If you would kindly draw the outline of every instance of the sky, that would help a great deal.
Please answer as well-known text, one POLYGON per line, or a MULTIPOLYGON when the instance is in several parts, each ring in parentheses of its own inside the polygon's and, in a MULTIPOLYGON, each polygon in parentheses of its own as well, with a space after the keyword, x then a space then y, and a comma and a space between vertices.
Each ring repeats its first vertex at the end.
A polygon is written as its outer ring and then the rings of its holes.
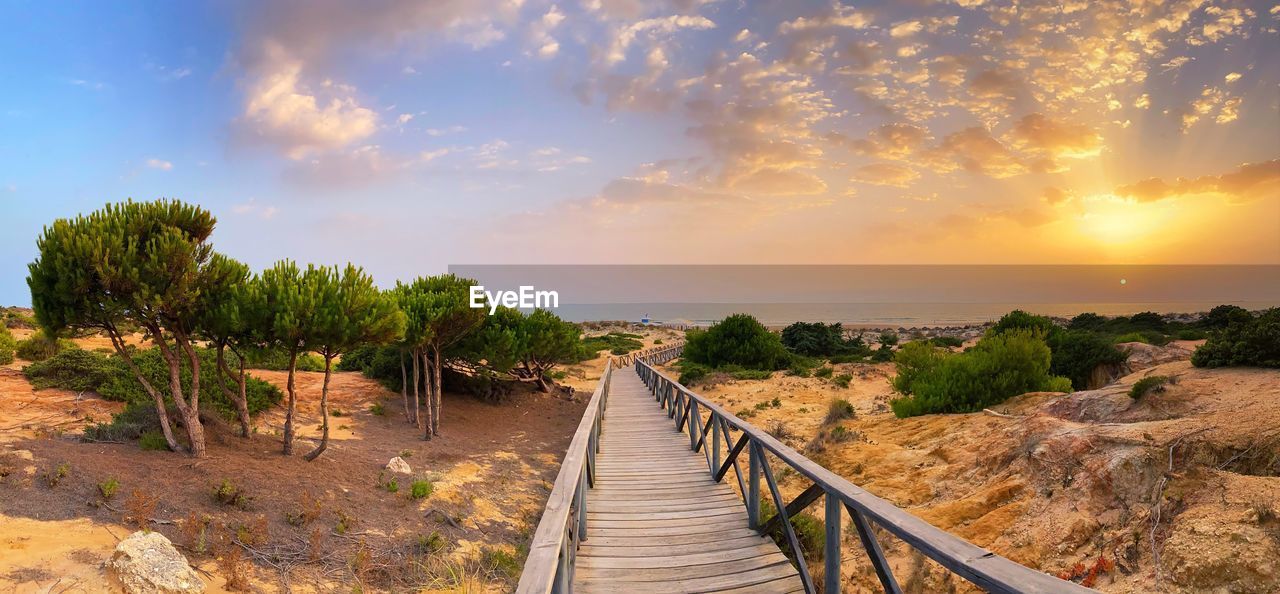
POLYGON ((200 204, 218 217, 214 247, 259 269, 285 257, 319 264, 358 263, 381 284, 444 271, 449 264, 509 263, 1110 264, 1278 264, 1280 253, 1280 7, 1267 2, 1046 2, 962 0, 867 3, 718 0, 516 0, 197 2, 4 2, 0 13, 0 303, 29 304, 24 278, 44 225, 124 199, 175 198, 200 204))

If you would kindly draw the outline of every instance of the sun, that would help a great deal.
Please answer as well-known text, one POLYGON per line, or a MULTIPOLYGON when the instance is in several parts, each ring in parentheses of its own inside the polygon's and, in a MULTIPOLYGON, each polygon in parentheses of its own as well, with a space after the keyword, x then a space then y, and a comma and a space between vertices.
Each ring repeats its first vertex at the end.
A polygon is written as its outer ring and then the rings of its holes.
POLYGON ((1171 213, 1167 205, 1135 202, 1109 194, 1087 197, 1083 202, 1083 212, 1078 216, 1080 233, 1108 246, 1120 246, 1148 240, 1154 235, 1167 229, 1171 219, 1171 213))

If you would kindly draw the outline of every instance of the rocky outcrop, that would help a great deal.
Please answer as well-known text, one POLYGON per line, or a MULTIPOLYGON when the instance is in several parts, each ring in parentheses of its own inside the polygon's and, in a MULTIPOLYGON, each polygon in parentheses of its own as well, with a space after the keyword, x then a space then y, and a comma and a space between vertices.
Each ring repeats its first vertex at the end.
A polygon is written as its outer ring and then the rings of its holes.
POLYGON ((126 594, 193 594, 205 592, 204 584, 185 558, 166 537, 156 532, 138 531, 121 541, 117 546, 110 559, 105 563, 108 574, 117 582, 126 594))

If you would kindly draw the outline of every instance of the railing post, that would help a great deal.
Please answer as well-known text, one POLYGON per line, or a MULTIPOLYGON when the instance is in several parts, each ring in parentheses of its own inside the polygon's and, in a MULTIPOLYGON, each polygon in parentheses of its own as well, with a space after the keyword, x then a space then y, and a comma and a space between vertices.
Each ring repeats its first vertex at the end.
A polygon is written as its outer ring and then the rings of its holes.
POLYGON ((721 431, 717 412, 711 410, 712 422, 712 429, 713 437, 712 442, 713 462, 711 470, 713 477, 718 471, 720 467, 720 445, 721 431))
POLYGON ((695 451, 697 433, 701 426, 698 406, 695 400, 690 399, 690 412, 685 423, 689 434, 690 449, 695 451))
POLYGON ((749 457, 749 461, 747 507, 750 527, 757 530, 761 527, 760 516, 760 491, 761 463, 755 442, 749 442, 747 446, 749 457))
POLYGON ((825 539, 824 562, 824 592, 831 593, 841 593, 841 544, 843 509, 842 503, 835 494, 827 492, 825 496, 825 539))
POLYGON ((555 578, 552 589, 552 594, 571 594, 572 590, 572 582, 570 578, 570 569, 568 543, 569 539, 565 538, 562 542, 560 554, 558 560, 555 578))
POLYGON ((580 476, 579 484, 578 503, 578 520, 577 525, 578 533, 577 544, 586 540, 587 534, 587 468, 584 468, 580 476))

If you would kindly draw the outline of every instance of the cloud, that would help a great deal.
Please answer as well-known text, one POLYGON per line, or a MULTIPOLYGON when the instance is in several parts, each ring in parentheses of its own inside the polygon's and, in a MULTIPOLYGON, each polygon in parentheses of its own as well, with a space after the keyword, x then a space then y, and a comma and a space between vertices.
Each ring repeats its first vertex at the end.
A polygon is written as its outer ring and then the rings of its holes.
POLYGON ((1103 139, 1099 133, 1086 124, 1071 123, 1055 120, 1039 113, 1026 115, 1015 123, 1012 134, 1017 141, 1033 150, 1042 152, 1051 157, 1084 158, 1096 156, 1102 151, 1103 139))
POLYGON ((870 131, 865 139, 852 140, 841 134, 831 134, 829 138, 859 154, 884 159, 903 159, 917 151, 928 138, 928 130, 922 127, 905 123, 891 123, 882 125, 870 131))
POLYGON ((899 38, 911 36, 921 31, 925 26, 919 21, 911 20, 894 24, 890 29, 890 36, 894 38, 899 38))
POLYGON ((1019 157, 982 127, 972 127, 947 135, 939 145, 926 150, 921 159, 936 171, 946 173, 958 168, 995 178, 1004 178, 1026 173, 1028 168, 1019 157))
POLYGON ((779 27, 779 33, 784 34, 815 29, 831 29, 835 28, 864 29, 873 22, 869 14, 853 7, 840 4, 833 4, 828 11, 820 15, 812 17, 801 17, 781 23, 779 27))
POLYGON ((371 109, 361 106, 352 95, 353 89, 327 81, 320 86, 324 96, 300 84, 301 62, 288 56, 283 48, 276 48, 269 72, 256 80, 248 89, 244 113, 239 123, 242 135, 255 141, 278 147, 291 159, 301 159, 312 153, 337 149, 362 141, 372 135, 377 129, 377 114, 371 109))
POLYGON ((1071 201, 1073 197, 1071 193, 1065 190, 1055 187, 1046 187, 1043 192, 1042 196, 1045 202, 1052 206, 1057 206, 1066 204, 1071 201))
POLYGON ((566 19, 565 14, 554 4, 541 17, 531 23, 529 36, 531 45, 535 48, 538 56, 543 59, 549 59, 554 57, 558 54, 560 47, 559 42, 550 34, 566 19))
POLYGON ((231 206, 232 213, 238 216, 253 216, 265 220, 271 219, 280 211, 276 206, 259 204, 255 198, 250 198, 248 201, 234 204, 231 206))
POLYGON ((155 158, 148 158, 145 163, 147 167, 166 171, 173 169, 172 163, 166 160, 155 158))
POLYGON ((901 187, 906 187, 913 181, 919 177, 919 173, 910 167, 893 163, 874 163, 857 168, 852 178, 855 181, 871 184, 901 187))
POLYGON ((1264 198, 1280 196, 1280 158, 1268 161, 1244 164, 1232 172, 1219 175, 1209 175, 1193 178, 1178 178, 1171 182, 1158 178, 1149 178, 1133 184, 1117 187, 1114 192, 1117 196, 1141 202, 1151 202, 1175 197, 1208 194, 1221 196, 1232 202, 1246 202, 1264 198))
POLYGON ((675 15, 665 17, 646 19, 626 26, 615 32, 613 41, 605 55, 605 63, 611 65, 625 61, 628 48, 635 42, 637 37, 642 34, 653 36, 664 34, 670 34, 682 29, 711 29, 715 27, 715 23, 703 16, 675 15))

